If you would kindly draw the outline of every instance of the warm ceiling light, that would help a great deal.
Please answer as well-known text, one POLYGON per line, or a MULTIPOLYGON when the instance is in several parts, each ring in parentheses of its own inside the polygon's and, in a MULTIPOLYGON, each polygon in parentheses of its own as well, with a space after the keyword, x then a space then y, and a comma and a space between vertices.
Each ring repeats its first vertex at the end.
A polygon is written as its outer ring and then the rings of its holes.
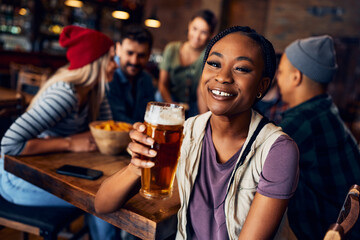
POLYGON ((51 25, 53 26, 49 26, 48 30, 53 33, 59 35, 61 32, 63 28, 62 26, 56 25, 51 25))
POLYGON ((81 8, 83 6, 83 2, 78 0, 66 0, 64 3, 65 5, 70 7, 81 8))
POLYGON ((19 11, 19 15, 25 16, 27 14, 27 10, 24 8, 20 8, 19 11))
POLYGON ((160 21, 156 19, 146 19, 145 21, 145 25, 149 27, 155 28, 159 28, 161 25, 160 21))
POLYGON ((157 17, 157 8, 155 5, 152 9, 150 16, 150 17, 147 18, 144 23, 145 23, 146 26, 153 28, 159 28, 161 25, 161 23, 157 17))
POLYGON ((128 12, 117 10, 112 12, 112 16, 117 19, 121 19, 124 20, 129 19, 130 16, 128 12))

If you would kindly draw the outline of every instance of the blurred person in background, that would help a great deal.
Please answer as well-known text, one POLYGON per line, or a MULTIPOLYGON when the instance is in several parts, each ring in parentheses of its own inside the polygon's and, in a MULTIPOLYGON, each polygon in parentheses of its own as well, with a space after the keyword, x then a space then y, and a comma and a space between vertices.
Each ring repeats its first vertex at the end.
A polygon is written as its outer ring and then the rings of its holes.
POLYGON ((164 50, 162 62, 160 64, 160 71, 157 98, 158 101, 163 101, 171 103, 175 102, 183 104, 186 106, 186 117, 190 117, 208 110, 201 101, 198 107, 198 99, 201 96, 198 91, 198 85, 202 71, 203 59, 206 45, 214 33, 217 23, 217 19, 214 13, 209 10, 201 10, 194 15, 188 25, 187 41, 183 42, 178 41, 168 43, 164 50))
POLYGON ((282 117, 282 113, 287 110, 288 106, 287 104, 282 101, 279 88, 276 80, 275 78, 270 87, 269 90, 265 96, 253 106, 253 108, 266 117, 271 121, 272 121, 276 124, 280 124, 282 117))
MULTIPOLYGON (((340 117, 339 112, 332 99, 327 93, 327 87, 334 77, 337 67, 336 56, 332 37, 325 35, 295 40, 286 48, 280 62, 277 74, 277 79, 283 101, 287 103, 289 108, 283 115, 280 125, 287 134, 297 143, 300 153, 300 176, 298 186, 294 196, 289 202, 288 213, 289 224, 298 239, 323 239, 330 225, 335 222, 337 218, 349 189, 352 185, 360 183, 360 150, 354 138, 340 117)), ((358 221, 348 236, 349 239, 360 239, 360 222, 358 221)))
MULTIPOLYGON (((59 40, 60 45, 68 49, 66 55, 70 63, 59 69, 48 80, 35 96, 27 109, 10 127, 6 132, 1 142, 1 154, 16 155, 31 155, 54 152, 80 152, 95 151, 97 147, 87 125, 92 121, 112 119, 111 111, 105 95, 105 89, 106 83, 112 80, 116 64, 113 59, 115 54, 112 39, 97 31, 76 26, 66 26, 61 33, 59 40)), ((16 204, 30 206, 64 206, 73 207, 71 204, 47 192, 4 170, 4 161, 3 156, 0 161, 1 166, 0 171, 0 194, 8 201, 16 204)), ((86 215, 90 227, 91 239, 96 240, 112 239, 116 229, 110 224, 92 215, 86 215)))
MULTIPOLYGON (((271 121, 272 121, 276 124, 280 124, 282 117, 282 113, 288 108, 287 104, 282 101, 282 100, 276 77, 272 82, 271 86, 266 94, 260 101, 256 102, 253 108, 266 117, 271 121)), ((282 54, 276 54, 276 65, 278 66, 282 54)))
POLYGON ((143 121, 147 103, 150 101, 154 101, 155 92, 155 88, 153 84, 153 77, 147 72, 144 69, 149 59, 151 52, 153 40, 151 33, 143 27, 139 25, 128 25, 122 32, 120 41, 116 43, 116 55, 115 59, 119 66, 115 71, 113 81, 107 84, 107 96, 112 112, 114 120, 119 121, 124 121, 129 123, 133 123, 139 121, 143 121))

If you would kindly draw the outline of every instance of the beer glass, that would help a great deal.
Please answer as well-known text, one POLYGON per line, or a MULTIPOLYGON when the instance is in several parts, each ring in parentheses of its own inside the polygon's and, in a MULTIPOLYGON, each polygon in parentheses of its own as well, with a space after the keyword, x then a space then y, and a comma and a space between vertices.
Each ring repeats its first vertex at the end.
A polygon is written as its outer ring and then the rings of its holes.
POLYGON ((157 151, 157 155, 152 159, 141 155, 141 159, 153 161, 156 164, 151 168, 144 168, 142 169, 140 194, 144 197, 150 199, 165 199, 172 196, 172 190, 181 146, 183 133, 183 126, 185 119, 185 112, 182 106, 175 104, 155 102, 148 102, 144 119, 144 123, 146 126, 146 134, 154 139, 155 141, 151 148, 157 151))

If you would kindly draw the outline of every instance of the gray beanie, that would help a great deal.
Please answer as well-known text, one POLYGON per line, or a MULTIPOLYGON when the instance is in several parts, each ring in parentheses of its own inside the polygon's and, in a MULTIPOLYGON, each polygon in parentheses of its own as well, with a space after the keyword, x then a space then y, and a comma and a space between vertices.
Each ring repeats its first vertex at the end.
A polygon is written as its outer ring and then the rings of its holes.
POLYGON ((313 37, 297 40, 292 43, 285 49, 285 53, 287 57, 294 67, 295 67, 312 80, 321 83, 328 83, 332 80, 337 68, 336 58, 335 53, 333 41, 331 37, 327 35, 322 35, 324 36, 313 37))

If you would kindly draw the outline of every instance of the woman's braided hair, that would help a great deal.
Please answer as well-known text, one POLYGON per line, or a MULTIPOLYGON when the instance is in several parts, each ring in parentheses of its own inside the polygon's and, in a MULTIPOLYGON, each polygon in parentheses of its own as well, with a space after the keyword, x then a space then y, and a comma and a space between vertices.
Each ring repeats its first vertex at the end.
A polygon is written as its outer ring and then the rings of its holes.
POLYGON ((263 36, 254 30, 247 26, 232 26, 219 33, 213 38, 211 40, 208 44, 206 48, 204 57, 203 62, 203 67, 204 67, 210 51, 215 43, 230 33, 239 32, 244 35, 249 37, 255 41, 261 48, 264 62, 264 66, 263 77, 269 77, 271 81, 267 90, 263 93, 262 97, 264 96, 270 87, 273 79, 275 75, 276 67, 276 58, 275 51, 273 47, 272 43, 263 36))

